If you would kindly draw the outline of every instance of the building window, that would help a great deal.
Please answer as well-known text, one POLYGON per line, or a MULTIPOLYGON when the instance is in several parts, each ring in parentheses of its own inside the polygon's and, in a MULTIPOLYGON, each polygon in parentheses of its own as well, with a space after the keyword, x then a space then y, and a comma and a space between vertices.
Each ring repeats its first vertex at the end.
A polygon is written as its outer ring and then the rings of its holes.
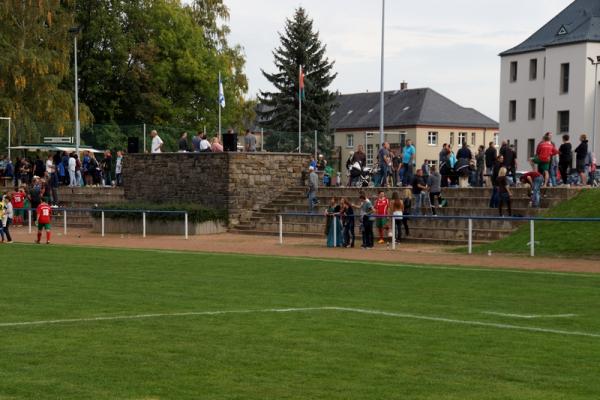
POLYGON ((529 99, 528 116, 529 120, 534 120, 536 119, 537 103, 535 98, 531 99, 529 99))
POLYGON ((437 169, 438 161, 436 160, 428 160, 428 164, 429 168, 434 167, 434 165, 437 169))
POLYGON ((559 111, 558 114, 558 129, 560 134, 567 133, 569 133, 570 127, 570 112, 568 111, 559 111))
POLYGON ((436 146, 438 143, 438 132, 430 132, 432 131, 428 132, 428 145, 432 146, 436 146))
POLYGON ((528 158, 533 158, 535 155, 536 148, 535 139, 528 139, 528 158))
POLYGON ((515 121, 516 119, 517 113, 516 108, 517 110, 517 104, 516 100, 511 100, 509 103, 509 115, 508 117, 509 121, 515 121))
POLYGON ((374 161, 374 148, 373 144, 367 144, 366 153, 366 159, 367 165, 373 165, 374 161))
POLYGON ((465 132, 459 132, 458 135, 458 146, 463 146, 461 145, 466 144, 466 139, 467 133, 465 132))
POLYGON ((471 134, 471 145, 474 146, 476 145, 476 134, 477 133, 473 132, 471 134))
POLYGON ((529 78, 532 82, 533 81, 537 80, 538 60, 536 59, 531 59, 530 61, 530 65, 529 78))
POLYGON ((568 63, 563 63, 565 64, 561 64, 560 85, 560 93, 563 94, 567 94, 569 91, 569 84, 570 64, 568 63))
POLYGON ((515 139, 514 142, 514 149, 515 153, 519 154, 518 153, 518 139, 515 139))
POLYGON ((498 133, 494 133, 494 137, 493 141, 495 146, 499 146, 499 135, 498 133))
POLYGON ((346 137, 346 147, 349 148, 354 148, 354 135, 352 134, 348 134, 346 137))
POLYGON ((518 65, 517 61, 514 61, 510 63, 510 83, 515 82, 517 81, 518 73, 518 65))
POLYGON ((450 132, 450 137, 449 142, 450 146, 453 146, 454 144, 454 132, 450 132))
POLYGON ((547 78, 546 77, 546 57, 544 57, 543 70, 543 79, 547 78))

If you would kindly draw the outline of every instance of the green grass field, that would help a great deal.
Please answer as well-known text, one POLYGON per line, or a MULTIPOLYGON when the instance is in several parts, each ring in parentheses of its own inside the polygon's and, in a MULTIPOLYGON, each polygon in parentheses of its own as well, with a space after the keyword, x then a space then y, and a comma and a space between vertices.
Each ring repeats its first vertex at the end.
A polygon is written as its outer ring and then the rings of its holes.
POLYGON ((600 394, 600 276, 536 272, 391 265, 303 259, 22 245, 1 247, 0 286, 0 399, 492 399, 592 399, 600 394))
MULTIPOLYGON (((566 257, 575 256, 579 257, 584 256, 600 257, 600 239, 597 235, 600 231, 600 223, 594 222, 536 222, 536 254, 542 256, 559 256, 566 257)), ((573 199, 562 203, 548 211, 543 217, 596 218, 600 218, 600 190, 595 189, 583 191, 573 199)), ((517 254, 525 254, 530 252, 528 246, 530 236, 529 225, 527 224, 517 230, 514 234, 500 241, 487 245, 476 246, 475 252, 484 253, 490 250, 498 252, 517 254)))

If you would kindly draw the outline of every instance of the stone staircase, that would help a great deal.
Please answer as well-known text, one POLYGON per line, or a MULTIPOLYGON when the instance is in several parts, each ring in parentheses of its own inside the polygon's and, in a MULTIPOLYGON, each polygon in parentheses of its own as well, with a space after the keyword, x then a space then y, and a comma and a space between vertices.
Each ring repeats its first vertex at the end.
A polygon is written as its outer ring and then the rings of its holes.
MULTIPOLYGON (((78 188, 60 187, 58 190, 59 203, 60 207, 70 209, 90 209, 96 207, 102 207, 103 204, 124 202, 125 201, 123 188, 101 187, 82 187, 78 188)), ((93 220, 89 212, 85 211, 67 211, 67 223, 69 228, 92 228, 93 224, 93 220)), ((64 216, 62 211, 58 211, 54 213, 55 224, 62 224, 64 216)))
MULTIPOLYGON (((278 215, 282 213, 306 213, 308 209, 305 188, 296 187, 290 189, 266 206, 254 212, 250 219, 243 221, 231 230, 237 233, 261 235, 278 235, 279 231, 278 215)), ((361 189, 351 188, 321 188, 318 194, 320 202, 317 216, 284 216, 284 235, 290 236, 324 237, 325 217, 321 217, 332 197, 348 197, 354 205, 359 203, 358 197, 361 189)), ((409 221, 410 233, 408 240, 412 241, 447 244, 464 244, 468 239, 468 220, 426 219, 414 219, 409 221)), ((448 207, 436 210, 439 216, 498 216, 498 210, 488 208, 491 192, 489 188, 450 188, 444 190, 442 194, 448 201, 448 207)), ((578 189, 564 188, 553 188, 542 190, 541 209, 530 208, 526 188, 513 188, 513 215, 530 216, 538 216, 551 207, 578 194, 578 189)), ((484 220, 482 221, 473 221, 473 238, 475 243, 485 243, 502 239, 514 231, 523 222, 515 221, 484 220)), ((372 201, 376 198, 378 189, 368 187, 365 192, 372 201)), ((401 188, 386 190, 386 197, 391 198, 393 191, 403 192, 401 188)), ((430 210, 423 209, 423 215, 431 215, 430 210)), ((359 235, 359 225, 357 219, 356 234, 359 235)))

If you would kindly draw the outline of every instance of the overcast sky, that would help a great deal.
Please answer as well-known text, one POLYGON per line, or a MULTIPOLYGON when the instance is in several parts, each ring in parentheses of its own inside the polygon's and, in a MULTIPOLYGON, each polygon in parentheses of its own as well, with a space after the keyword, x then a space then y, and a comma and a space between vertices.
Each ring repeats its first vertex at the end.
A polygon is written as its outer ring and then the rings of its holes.
MULTIPOLYGON (((418 1, 398 0, 386 0, 386 67, 385 90, 397 90, 402 80, 408 81, 409 88, 430 87, 465 107, 473 107, 494 119, 498 119, 500 52, 519 44, 569 4, 572 0, 422 0, 418 1)), ((279 43, 278 33, 283 30, 285 18, 292 16, 296 7, 301 6, 306 8, 327 49, 328 58, 335 61, 335 70, 339 75, 330 89, 348 93, 379 90, 379 73, 381 10, 381 0, 225 0, 231 12, 230 26, 232 31, 229 43, 238 43, 244 47, 247 58, 246 72, 250 86, 249 95, 253 97, 261 90, 270 89, 270 85, 259 70, 274 71, 272 51, 279 43)))

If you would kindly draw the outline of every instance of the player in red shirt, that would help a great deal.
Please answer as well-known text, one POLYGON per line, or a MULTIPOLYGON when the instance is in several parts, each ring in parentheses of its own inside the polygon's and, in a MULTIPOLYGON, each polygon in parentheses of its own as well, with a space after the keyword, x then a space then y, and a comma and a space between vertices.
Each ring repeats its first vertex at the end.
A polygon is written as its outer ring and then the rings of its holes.
MULTIPOLYGON (((389 200, 386 197, 384 192, 380 190, 378 198, 375 203, 374 207, 377 215, 388 215, 389 200)), ((384 244, 388 229, 387 224, 387 218, 383 218, 379 217, 381 218, 377 218, 376 224, 379 232, 379 244, 384 244), (386 236, 384 236, 384 229, 386 232, 386 236)))
POLYGON ((50 206, 44 201, 36 208, 38 226, 38 230, 36 243, 39 244, 41 239, 43 229, 46 228, 46 243, 50 245, 51 231, 51 220, 52 210, 50 206))
POLYGON ((14 211, 14 225, 23 225, 24 208, 26 195, 22 186, 18 191, 13 193, 12 199, 12 203, 14 211))

